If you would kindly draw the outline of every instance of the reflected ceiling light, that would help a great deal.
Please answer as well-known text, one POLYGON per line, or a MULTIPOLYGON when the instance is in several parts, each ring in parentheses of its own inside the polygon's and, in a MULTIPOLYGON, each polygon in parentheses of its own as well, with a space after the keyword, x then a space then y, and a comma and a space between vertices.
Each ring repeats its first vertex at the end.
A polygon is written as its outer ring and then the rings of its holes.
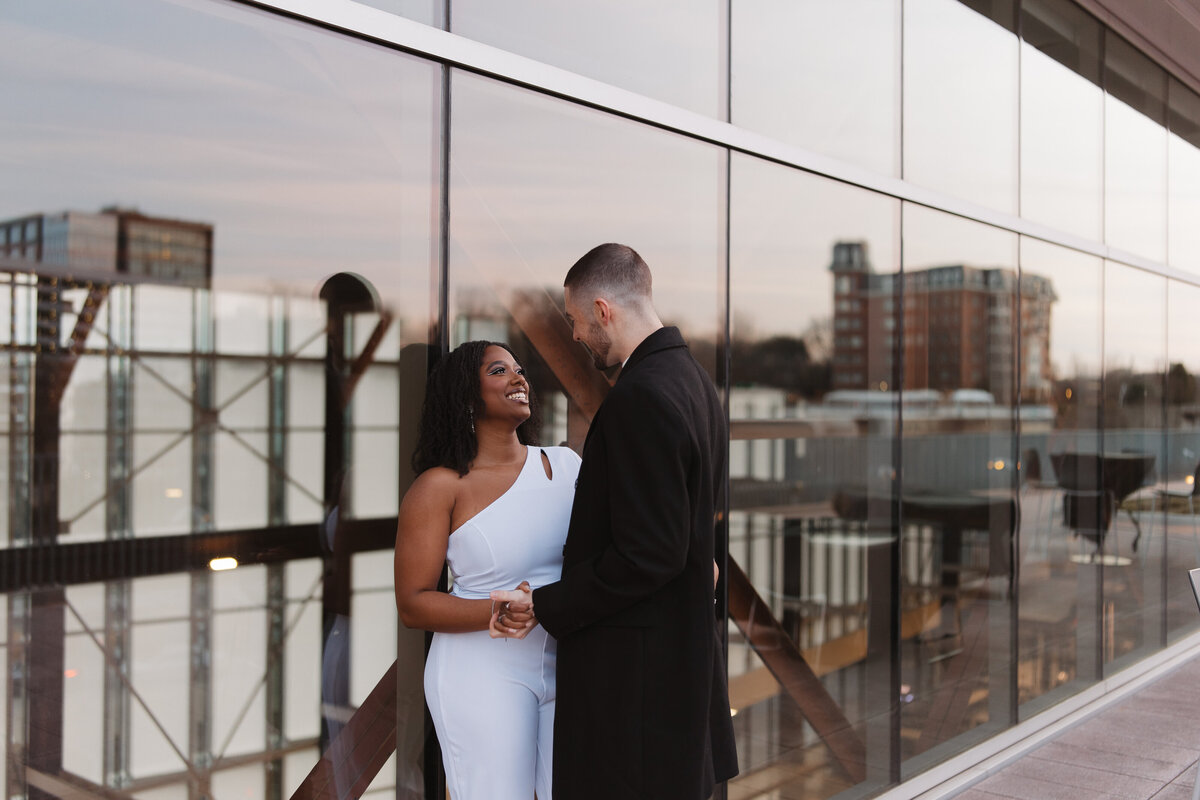
POLYGON ((74 669, 68 669, 64 671, 65 678, 73 678, 78 675, 78 671, 74 669))
POLYGON ((165 490, 165 497, 173 499, 178 499, 183 497, 183 490, 180 488, 169 488, 165 490))
POLYGON ((1065 398, 1069 400, 1070 399, 1071 399, 1073 393, 1071 388, 1067 387, 1065 391, 1065 398))
POLYGON ((731 708, 730 713, 731 717, 732 717, 736 716, 739 712, 739 710, 735 708, 731 708))
POLYGON ((208 567, 214 571, 222 571, 235 569, 238 565, 236 558, 230 557, 218 557, 210 560, 208 567))
POLYGON ((1185 482, 1190 485, 1194 485, 1195 481, 1195 477, 1193 473, 1193 475, 1189 475, 1185 478, 1185 482))

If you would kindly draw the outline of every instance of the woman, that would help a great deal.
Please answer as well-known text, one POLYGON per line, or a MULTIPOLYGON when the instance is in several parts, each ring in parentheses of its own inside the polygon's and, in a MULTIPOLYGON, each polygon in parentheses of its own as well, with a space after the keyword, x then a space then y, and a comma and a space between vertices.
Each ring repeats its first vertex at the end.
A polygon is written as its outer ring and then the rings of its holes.
POLYGON ((400 506, 395 559, 395 592, 400 617, 406 626, 435 632, 425 668, 425 695, 442 749, 449 790, 453 800, 528 800, 551 800, 551 756, 555 690, 555 640, 534 623, 509 620, 489 599, 491 589, 511 589, 526 580, 535 587, 557 580, 580 460, 569 448, 533 446, 533 398, 523 369, 505 344, 472 340, 458 347, 435 368, 427 388, 413 468, 419 473, 400 506), (454 581, 449 595, 436 590, 444 562, 449 564, 454 581))

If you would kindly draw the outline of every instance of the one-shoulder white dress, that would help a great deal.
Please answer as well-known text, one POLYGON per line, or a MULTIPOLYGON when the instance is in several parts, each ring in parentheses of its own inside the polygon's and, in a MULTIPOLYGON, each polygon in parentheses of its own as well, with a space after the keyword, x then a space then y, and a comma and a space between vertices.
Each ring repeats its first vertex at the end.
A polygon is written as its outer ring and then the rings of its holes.
MULTIPOLYGON (((522 640, 492 639, 487 632, 435 633, 425 667, 424 684, 426 698, 442 750, 451 800, 533 800, 551 800, 552 748, 555 693, 556 642, 539 625, 522 640)), ((580 457, 567 447, 528 447, 524 467, 513 485, 500 497, 450 534, 446 558, 453 578, 452 595, 467 598, 487 598, 493 589, 512 589, 527 579, 534 589, 559 579, 580 457), (544 471, 542 452, 550 461, 551 477, 544 471)))

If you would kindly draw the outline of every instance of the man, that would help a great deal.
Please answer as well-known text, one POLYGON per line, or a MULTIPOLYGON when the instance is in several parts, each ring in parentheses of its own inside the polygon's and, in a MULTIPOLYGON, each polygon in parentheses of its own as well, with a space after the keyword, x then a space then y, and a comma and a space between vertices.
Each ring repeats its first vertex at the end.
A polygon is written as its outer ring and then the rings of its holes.
POLYGON ((632 248, 605 243, 586 254, 569 270, 564 283, 565 306, 575 339, 585 345, 600 370, 623 363, 619 377, 594 417, 584 445, 560 581, 533 591, 493 592, 513 621, 532 602, 532 614, 558 642, 553 791, 555 800, 625 799, 704 800, 716 784, 737 774, 737 767, 724 666, 713 611, 714 516, 723 495, 727 432, 722 406, 706 373, 691 355, 677 328, 664 327, 652 305, 650 269, 632 248))

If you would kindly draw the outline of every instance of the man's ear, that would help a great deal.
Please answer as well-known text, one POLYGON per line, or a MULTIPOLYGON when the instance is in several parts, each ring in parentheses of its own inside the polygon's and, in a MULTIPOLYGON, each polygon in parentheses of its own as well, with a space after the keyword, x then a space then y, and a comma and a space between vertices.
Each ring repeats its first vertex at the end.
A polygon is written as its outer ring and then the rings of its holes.
POLYGON ((611 322, 612 318, 612 307, 607 300, 602 297, 598 297, 594 300, 593 311, 597 321, 603 324, 607 324, 611 322))

